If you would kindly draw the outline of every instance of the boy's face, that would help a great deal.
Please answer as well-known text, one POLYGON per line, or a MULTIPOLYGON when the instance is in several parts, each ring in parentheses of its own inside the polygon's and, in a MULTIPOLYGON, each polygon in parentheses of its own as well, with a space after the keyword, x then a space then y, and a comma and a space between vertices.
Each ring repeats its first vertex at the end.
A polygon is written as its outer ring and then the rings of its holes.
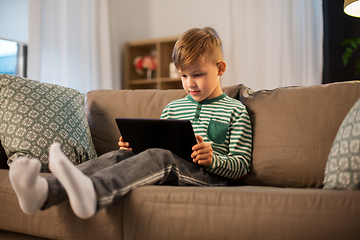
POLYGON ((222 61, 216 64, 205 61, 204 62, 203 57, 190 64, 187 68, 178 70, 181 77, 182 83, 184 89, 195 101, 199 101, 212 99, 218 97, 223 93, 220 84, 220 76, 225 72, 226 66, 225 62, 222 61))

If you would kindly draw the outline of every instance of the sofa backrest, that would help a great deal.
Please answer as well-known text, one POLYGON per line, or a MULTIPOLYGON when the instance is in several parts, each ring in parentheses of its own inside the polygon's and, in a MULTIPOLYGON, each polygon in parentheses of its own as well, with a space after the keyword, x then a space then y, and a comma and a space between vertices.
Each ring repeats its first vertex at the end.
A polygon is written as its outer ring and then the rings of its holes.
POLYGON ((240 92, 240 99, 246 106, 250 115, 253 128, 253 151, 251 171, 243 181, 245 184, 256 185, 265 185, 283 187, 322 187, 327 159, 337 132, 344 118, 355 103, 360 97, 360 81, 355 81, 305 87, 297 87, 279 88, 274 90, 253 92, 243 86, 240 92))
POLYGON ((95 147, 98 154, 99 155, 119 148, 117 144, 120 134, 115 121, 115 118, 119 117, 138 118, 159 118, 164 107, 171 101, 186 96, 185 90, 105 90, 97 90, 87 93, 86 98, 85 109, 89 124, 90 129, 95 147))
MULTIPOLYGON (((248 108, 253 128, 253 157, 251 170, 247 177, 243 179, 241 183, 252 185, 262 185, 284 187, 322 187, 327 159, 335 136, 344 118, 353 105, 360 97, 360 82, 353 81, 306 87, 291 87, 253 92, 245 86, 240 85, 224 88, 224 92, 230 96, 240 100, 248 108)), ((163 108, 171 101, 185 96, 187 94, 182 90, 97 90, 88 93, 85 108, 94 144, 99 155, 118 148, 117 143, 120 134, 115 122, 115 117, 159 118, 163 108)))
MULTIPOLYGON (((87 93, 86 97, 85 110, 93 140, 98 156, 112 150, 119 149, 117 144, 120 134, 114 119, 118 117, 137 118, 159 118, 163 109, 167 104, 176 99, 182 98, 186 96, 186 92, 180 88, 175 90, 95 90, 87 93)), ((224 92, 231 97, 238 98, 239 90, 241 85, 234 86, 223 88, 224 92)))

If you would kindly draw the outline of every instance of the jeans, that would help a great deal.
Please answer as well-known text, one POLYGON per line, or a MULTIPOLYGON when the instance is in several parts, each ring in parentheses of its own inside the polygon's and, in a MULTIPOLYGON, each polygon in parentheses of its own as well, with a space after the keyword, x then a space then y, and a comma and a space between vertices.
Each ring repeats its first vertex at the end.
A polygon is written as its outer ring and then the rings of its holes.
MULTIPOLYGON (((99 157, 76 166, 93 181, 94 187, 98 197, 98 210, 104 207, 116 204, 119 199, 135 188, 145 185, 165 185, 184 186, 188 185, 195 186, 222 186, 227 185, 227 179, 220 177, 205 170, 200 166, 182 159, 168 150, 158 149, 149 149, 136 155, 126 150, 117 150, 104 154, 99 157)), ((57 204, 67 199, 67 195, 60 183, 53 175, 49 175, 46 179, 49 185, 49 195, 48 200, 43 209, 45 209, 57 204)))

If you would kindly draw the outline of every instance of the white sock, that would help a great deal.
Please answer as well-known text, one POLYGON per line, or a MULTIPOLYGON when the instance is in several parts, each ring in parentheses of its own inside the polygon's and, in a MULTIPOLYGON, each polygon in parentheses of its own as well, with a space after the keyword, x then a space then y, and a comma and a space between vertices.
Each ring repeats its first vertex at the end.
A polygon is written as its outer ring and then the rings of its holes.
POLYGON ((51 171, 61 184, 64 188, 67 193, 69 200, 71 206, 73 211, 79 218, 86 219, 92 217, 96 213, 97 205, 97 199, 95 189, 92 180, 81 172, 67 157, 61 150, 59 143, 54 143, 50 146, 49 153, 49 167, 51 171))
POLYGON ((14 190, 17 195, 19 202, 21 208, 23 212, 29 215, 34 215, 42 207, 46 200, 48 196, 48 184, 45 178, 40 177, 39 173, 41 168, 41 162, 37 159, 30 159, 26 157, 20 157, 10 164, 9 177, 14 190))

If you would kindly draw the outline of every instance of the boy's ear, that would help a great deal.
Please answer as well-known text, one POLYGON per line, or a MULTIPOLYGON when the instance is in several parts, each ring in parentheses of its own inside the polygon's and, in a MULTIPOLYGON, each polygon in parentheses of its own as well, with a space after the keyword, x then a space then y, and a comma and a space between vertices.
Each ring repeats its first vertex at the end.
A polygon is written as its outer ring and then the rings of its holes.
POLYGON ((226 63, 223 61, 221 61, 217 63, 218 71, 218 76, 222 76, 226 70, 226 63))

